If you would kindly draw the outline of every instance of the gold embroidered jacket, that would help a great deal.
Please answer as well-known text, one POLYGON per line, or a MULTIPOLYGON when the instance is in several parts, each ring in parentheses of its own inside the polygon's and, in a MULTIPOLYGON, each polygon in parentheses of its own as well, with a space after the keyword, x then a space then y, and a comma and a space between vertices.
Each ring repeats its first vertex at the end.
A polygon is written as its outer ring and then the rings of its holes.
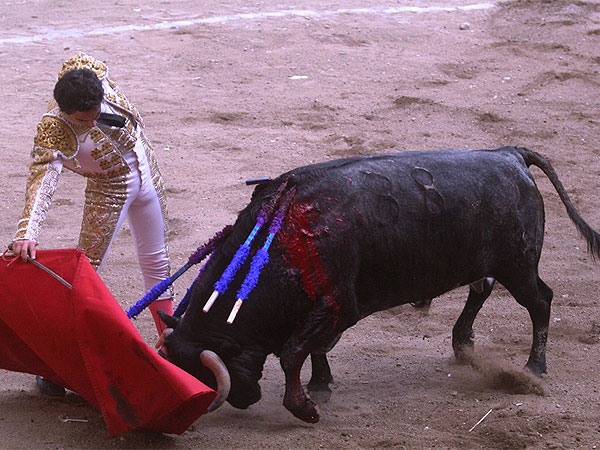
POLYGON ((94 71, 103 84, 104 94, 102 109, 122 115, 127 121, 123 128, 103 127, 85 128, 69 120, 68 116, 62 113, 54 101, 50 104, 48 112, 43 116, 38 126, 31 155, 33 160, 30 165, 26 188, 25 203, 14 240, 27 239, 38 242, 40 231, 56 188, 63 166, 88 178, 86 193, 86 204, 79 246, 93 263, 101 261, 117 221, 110 218, 118 217, 126 196, 126 176, 130 169, 122 156, 126 152, 143 148, 150 166, 153 181, 166 217, 166 209, 162 179, 157 165, 155 156, 143 133, 143 122, 137 110, 119 90, 116 84, 108 78, 108 68, 104 63, 84 54, 79 54, 64 62, 59 77, 71 69, 87 68, 94 71), (90 224, 86 214, 108 215, 102 224, 103 236, 92 230, 86 230, 86 223, 90 224), (92 211, 91 203, 98 193, 111 196, 111 204, 107 211, 106 200, 103 205, 104 212, 92 211), (135 146, 139 139, 144 146, 135 146))

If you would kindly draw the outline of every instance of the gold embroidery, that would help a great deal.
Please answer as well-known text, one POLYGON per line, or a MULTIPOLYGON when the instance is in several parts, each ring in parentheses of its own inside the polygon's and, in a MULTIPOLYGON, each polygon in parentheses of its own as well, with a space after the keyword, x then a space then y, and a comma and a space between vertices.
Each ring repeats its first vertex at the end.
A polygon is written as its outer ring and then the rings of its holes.
POLYGON ((49 112, 55 108, 59 106, 58 105, 55 99, 53 97, 49 102, 47 106, 47 112, 49 112))
POLYGON ((113 153, 110 157, 100 160, 99 163, 100 167, 104 170, 106 170, 110 168, 121 164, 125 164, 125 163, 122 157, 117 153, 113 153))
POLYGON ((115 178, 115 177, 129 173, 130 169, 127 165, 122 166, 117 169, 114 169, 107 172, 107 178, 115 178))
POLYGON ((76 154, 78 147, 77 139, 75 133, 67 124, 56 118, 48 116, 44 116, 37 127, 37 133, 34 139, 34 145, 57 150, 69 159, 76 154))
POLYGON ((120 215, 127 198, 127 190, 125 176, 107 182, 94 179, 88 179, 85 195, 85 202, 82 225, 78 247, 83 251, 95 269, 99 267, 114 236, 120 215))
POLYGON ((91 152, 91 156, 96 160, 97 160, 114 151, 115 147, 109 142, 105 142, 100 146, 102 147, 97 147, 92 150, 91 152))
POLYGON ((59 79, 67 72, 70 70, 86 68, 91 70, 95 72, 99 79, 101 80, 107 76, 108 70, 107 66, 103 62, 99 61, 94 58, 83 53, 79 53, 73 57, 63 63, 62 68, 58 76, 59 79))
POLYGON ((61 166, 45 162, 43 157, 31 163, 30 170, 30 174, 27 181, 25 206, 17 227, 17 232, 14 239, 29 239, 37 242, 44 221, 53 195, 57 185, 61 166))
POLYGON ((114 129, 108 132, 108 134, 112 140, 119 144, 121 147, 125 146, 125 145, 128 141, 133 140, 135 144, 135 139, 133 139, 133 137, 128 134, 126 129, 114 129))
POLYGON ((131 105, 131 111, 140 123, 142 124, 143 122, 140 115, 138 111, 134 105, 131 105))
POLYGON ((100 130, 96 128, 93 128, 90 132, 90 136, 95 143, 97 143, 102 140, 104 136, 100 130))
MULTIPOLYGON (((139 124, 143 126, 143 122, 137 110, 134 105, 129 102, 125 95, 116 89, 116 86, 111 86, 115 90, 115 94, 109 92, 105 92, 104 98, 109 102, 123 110, 134 118, 139 124)), ((131 120, 128 116, 127 119, 131 120)))
POLYGON ((51 148, 47 148, 34 146, 32 150, 30 155, 33 159, 32 168, 36 165, 44 164, 56 159, 55 153, 51 148))
POLYGON ((93 178, 99 180, 110 180, 117 177, 124 175, 130 172, 130 168, 126 165, 113 169, 107 171, 103 173, 89 172, 76 172, 79 174, 87 178, 93 178))
POLYGON ((119 129, 110 129, 107 134, 113 141, 118 141, 118 140, 121 135, 121 130, 119 129))

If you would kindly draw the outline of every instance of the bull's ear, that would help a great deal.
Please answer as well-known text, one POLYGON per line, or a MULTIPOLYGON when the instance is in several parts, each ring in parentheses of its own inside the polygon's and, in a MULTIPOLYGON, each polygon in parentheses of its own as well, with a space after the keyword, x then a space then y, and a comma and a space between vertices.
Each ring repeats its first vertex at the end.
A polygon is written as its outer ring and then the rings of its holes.
POLYGON ((163 322, 167 325, 168 328, 171 328, 175 329, 179 323, 181 319, 182 318, 171 316, 164 312, 165 311, 158 310, 158 314, 163 322))

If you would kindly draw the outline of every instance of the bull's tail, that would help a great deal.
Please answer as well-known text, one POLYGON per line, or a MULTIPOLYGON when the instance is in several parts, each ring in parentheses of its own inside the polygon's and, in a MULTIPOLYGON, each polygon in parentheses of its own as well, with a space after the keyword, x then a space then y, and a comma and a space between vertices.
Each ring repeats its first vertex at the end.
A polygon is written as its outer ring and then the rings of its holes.
POLYGON ((568 215, 575 225, 578 231, 586 241, 588 246, 588 250, 592 256, 593 259, 600 258, 600 234, 590 227, 580 215, 571 201, 567 192, 554 169, 548 160, 541 155, 525 148, 519 147, 516 149, 524 159, 528 167, 533 165, 541 169, 551 182, 556 190, 567 211, 568 215))

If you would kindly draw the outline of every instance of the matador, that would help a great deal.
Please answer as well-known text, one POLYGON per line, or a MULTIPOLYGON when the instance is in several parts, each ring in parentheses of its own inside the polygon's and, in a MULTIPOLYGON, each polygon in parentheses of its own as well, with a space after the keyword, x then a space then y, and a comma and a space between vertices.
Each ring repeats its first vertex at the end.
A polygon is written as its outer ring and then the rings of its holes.
MULTIPOLYGON (((54 92, 54 97, 38 125, 31 154, 32 160, 26 185, 25 205, 12 246, 17 255, 35 257, 35 248, 62 170, 66 168, 87 178, 83 216, 78 246, 84 253, 97 271, 101 269, 122 222, 127 217, 136 250, 146 292, 167 277, 170 271, 167 244, 166 221, 167 215, 163 180, 159 171, 155 154, 145 135, 143 122, 137 110, 109 77, 106 64, 81 52, 63 63, 54 92), (76 89, 80 79, 93 78, 90 83, 97 83, 98 105, 78 106, 73 112, 63 105, 57 95, 63 77, 74 80, 68 88, 77 102, 81 96, 76 89), (120 120, 107 123, 99 119, 109 116, 120 120)), ((160 309, 172 315, 172 291, 166 291, 150 307, 159 335, 165 327, 156 312, 160 309)))

